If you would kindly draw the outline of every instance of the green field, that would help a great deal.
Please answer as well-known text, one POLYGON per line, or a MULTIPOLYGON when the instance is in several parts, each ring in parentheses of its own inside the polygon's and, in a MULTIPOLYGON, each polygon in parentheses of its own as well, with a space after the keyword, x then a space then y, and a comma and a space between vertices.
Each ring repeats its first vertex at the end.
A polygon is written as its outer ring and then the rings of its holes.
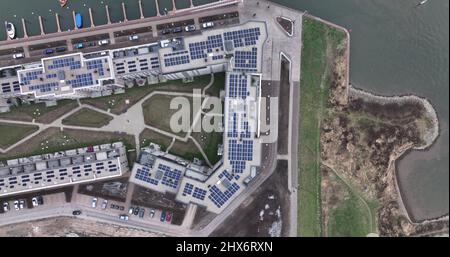
POLYGON ((18 106, 11 107, 11 111, 4 113, 0 113, 0 118, 22 121, 26 121, 31 122, 34 118, 38 122, 46 123, 50 123, 54 120, 58 118, 78 106, 76 101, 70 100, 59 100, 56 106, 48 107, 45 106, 45 103, 25 104, 18 106))
POLYGON ((38 130, 38 126, 31 126, 14 124, 0 123, 0 148, 4 149, 10 146, 27 136, 38 130))
POLYGON ((345 36, 343 32, 339 31, 311 18, 304 17, 303 22, 303 45, 301 63, 300 103, 299 146, 299 168, 298 223, 298 236, 322 236, 322 230, 320 184, 321 180, 320 175, 320 129, 322 117, 327 102, 330 83, 330 75, 337 47, 345 36))
POLYGON ((376 233, 377 228, 376 221, 376 216, 378 205, 376 201, 370 201, 364 198, 361 193, 352 186, 344 181, 334 173, 335 182, 340 184, 344 191, 344 199, 336 201, 334 209, 330 210, 328 223, 327 226, 327 234, 331 237, 362 237, 366 236, 370 233, 376 233))
POLYGON ((223 133, 218 132, 206 133, 207 132, 200 133, 196 132, 198 133, 192 133, 191 136, 195 138, 198 143, 200 144, 208 159, 211 163, 213 165, 218 162, 221 158, 221 156, 217 155, 218 145, 223 143, 223 133))
MULTIPOLYGON (((82 103, 89 104, 103 110, 111 109, 111 112, 115 114, 120 114, 125 112, 130 107, 149 94, 155 91, 183 92, 191 94, 193 89, 203 89, 211 82, 211 75, 202 75, 194 78, 194 81, 189 83, 183 83, 182 80, 174 80, 163 83, 152 85, 148 85, 140 87, 136 86, 131 88, 127 88, 123 94, 117 94, 98 98, 86 99, 81 100, 82 103), (126 100, 128 100, 129 104, 126 104, 126 100)), ((214 83, 207 91, 207 93, 213 95, 218 94, 219 90, 224 88, 224 74, 214 74, 215 78, 214 83)))
POLYGON ((64 119, 62 122, 65 125, 79 126, 100 128, 108 124, 113 118, 114 117, 86 108, 84 108, 64 119))

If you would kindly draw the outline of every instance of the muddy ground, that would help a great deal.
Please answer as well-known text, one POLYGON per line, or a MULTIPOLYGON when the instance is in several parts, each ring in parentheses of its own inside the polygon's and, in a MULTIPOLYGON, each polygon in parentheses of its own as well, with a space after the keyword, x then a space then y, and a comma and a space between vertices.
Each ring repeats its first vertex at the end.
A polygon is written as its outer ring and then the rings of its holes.
POLYGON ((150 237, 163 236, 158 234, 135 229, 128 228, 120 226, 98 222, 65 217, 45 219, 9 225, 0 227, 0 237, 150 237))
POLYGON ((281 64, 280 84, 279 91, 280 89, 279 97, 278 102, 279 100, 278 121, 278 128, 280 132, 278 134, 278 142, 277 146, 278 150, 278 154, 288 154, 288 135, 287 131, 289 130, 289 112, 290 90, 290 74, 289 63, 286 58, 282 57, 281 64))
POLYGON ((127 192, 128 184, 128 178, 121 178, 107 181, 103 181, 89 184, 83 184, 79 186, 78 193, 102 198, 121 202, 125 202, 127 192))
POLYGON ((131 204, 151 208, 173 212, 172 223, 176 225, 181 225, 186 211, 186 205, 179 202, 175 201, 175 195, 169 194, 164 194, 147 189, 136 185, 133 194, 131 204))
POLYGON ((223 236, 228 237, 268 237, 272 236, 277 237, 288 235, 289 221, 289 193, 287 188, 288 176, 287 161, 283 160, 278 160, 276 171, 247 199, 210 235, 212 236, 219 237, 223 236))

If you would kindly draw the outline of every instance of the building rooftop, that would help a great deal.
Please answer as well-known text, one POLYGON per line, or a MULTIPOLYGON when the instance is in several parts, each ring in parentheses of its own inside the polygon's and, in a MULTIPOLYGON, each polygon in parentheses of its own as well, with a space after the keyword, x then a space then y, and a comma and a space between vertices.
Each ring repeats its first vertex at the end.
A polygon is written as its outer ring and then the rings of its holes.
POLYGON ((37 97, 42 97, 68 95, 73 94, 76 90, 88 88, 101 85, 102 80, 114 78, 113 72, 111 70, 111 65, 109 56, 100 57, 89 59, 85 59, 81 53, 77 53, 66 55, 41 59, 42 64, 41 67, 19 70, 18 74, 21 92, 23 94, 33 94, 37 97))

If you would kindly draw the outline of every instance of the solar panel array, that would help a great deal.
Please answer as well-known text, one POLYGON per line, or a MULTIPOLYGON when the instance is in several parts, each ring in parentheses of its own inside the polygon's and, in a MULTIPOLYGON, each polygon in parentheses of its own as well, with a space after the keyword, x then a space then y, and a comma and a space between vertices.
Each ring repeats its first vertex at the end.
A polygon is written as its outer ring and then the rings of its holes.
POLYGON ((57 59, 53 60, 51 65, 48 66, 48 69, 51 70, 58 69, 66 67, 70 67, 71 70, 80 69, 81 67, 81 62, 73 57, 66 57, 68 58, 57 59))
POLYGON ((30 71, 25 73, 25 75, 24 76, 22 72, 21 75, 21 81, 23 84, 24 85, 29 85, 32 80, 37 80, 39 75, 42 75, 43 71, 42 70, 38 70, 36 71, 30 71))
POLYGON ((220 60, 224 59, 224 55, 215 55, 211 58, 214 60, 220 60))
POLYGON ((224 177, 231 181, 233 179, 233 175, 232 175, 226 170, 225 170, 220 173, 222 174, 219 174, 218 178, 219 176, 219 180, 220 179, 224 177))
POLYGON ((42 93, 54 91, 58 86, 59 83, 55 82, 51 83, 47 83, 38 85, 33 85, 29 87, 29 90, 35 91, 39 90, 42 93))
POLYGON ((190 195, 191 195, 192 191, 194 186, 192 184, 188 183, 186 183, 184 188, 183 191, 183 196, 190 195))
POLYGON ((182 56, 177 56, 166 58, 164 59, 164 63, 166 67, 169 67, 178 65, 185 64, 189 63, 189 55, 180 55, 182 56))
POLYGON ((257 48, 253 47, 251 51, 235 51, 235 60, 234 58, 235 66, 235 70, 246 70, 256 72, 257 64, 257 48))
POLYGON ((256 41, 258 40, 260 35, 261 35, 259 27, 248 29, 243 29, 234 31, 226 32, 224 34, 224 38, 226 41, 230 40, 234 42, 234 47, 241 47, 245 46, 256 45, 256 41))
POLYGON ((192 196, 197 199, 202 200, 204 200, 205 197, 207 192, 206 190, 196 187, 194 190, 193 194, 192 196))
POLYGON ((87 74, 76 75, 75 79, 71 80, 67 80, 66 83, 67 84, 72 86, 72 88, 76 88, 89 86, 94 85, 93 80, 92 74, 91 73, 87 73, 87 74))
POLYGON ((48 79, 56 78, 57 76, 57 74, 55 73, 50 73, 52 74, 47 74, 46 77, 48 79))
POLYGON ((213 36, 208 36, 206 41, 202 41, 198 42, 190 43, 189 46, 190 55, 192 60, 201 59, 207 58, 207 54, 205 53, 205 49, 207 53, 212 53, 214 49, 219 48, 223 51, 223 42, 222 35, 211 35, 213 36))
POLYGON ((253 141, 251 140, 243 140, 239 142, 235 139, 229 139, 229 144, 228 155, 230 160, 233 161, 251 161, 253 158, 253 141))
POLYGON ((246 75, 238 74, 230 74, 228 79, 229 83, 228 97, 235 98, 241 98, 246 99, 246 98, 249 94, 247 87, 247 77, 246 75))
POLYGON ((88 70, 96 70, 98 72, 99 76, 104 76, 105 73, 104 72, 102 59, 98 59, 94 60, 86 61, 86 66, 88 70))
POLYGON ((176 189, 178 185, 181 178, 182 172, 179 170, 170 168, 170 167, 163 164, 159 164, 158 169, 159 170, 163 172, 164 172, 164 174, 162 178, 162 184, 172 188, 176 189))
POLYGON ((141 167, 143 168, 138 168, 135 177, 136 179, 149 183, 157 186, 159 183, 159 181, 150 177, 149 170, 147 167, 141 167))
POLYGON ((215 185, 210 188, 209 191, 210 193, 208 197, 215 205, 219 208, 225 204, 239 189, 240 187, 237 183, 233 183, 232 185, 223 192, 215 185))

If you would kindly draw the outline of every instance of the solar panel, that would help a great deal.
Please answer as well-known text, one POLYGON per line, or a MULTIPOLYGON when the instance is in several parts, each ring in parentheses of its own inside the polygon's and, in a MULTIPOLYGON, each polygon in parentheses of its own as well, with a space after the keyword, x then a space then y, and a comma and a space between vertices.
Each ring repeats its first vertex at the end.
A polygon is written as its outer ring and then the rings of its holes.
POLYGON ((235 182, 232 184, 223 192, 215 185, 210 188, 209 191, 210 193, 208 197, 215 205, 219 208, 225 204, 239 189, 241 187, 236 183, 235 182))
POLYGON ((235 51, 235 56, 234 61, 235 65, 234 66, 234 70, 240 70, 256 71, 257 65, 257 48, 253 47, 251 51, 235 51))
POLYGON ((228 40, 233 41, 233 43, 235 48, 240 47, 255 45, 261 34, 260 31, 259 27, 255 27, 257 28, 246 29, 242 29, 234 31, 226 32, 224 34, 224 38, 227 42, 228 40))
POLYGON ((194 186, 192 184, 188 183, 186 183, 184 188, 183 191, 183 196, 190 195, 191 195, 192 191, 194 186))
POLYGON ((98 72, 99 76, 104 76, 104 70, 103 66, 102 59, 98 59, 94 60, 86 61, 86 68, 89 70, 96 70, 98 72))
POLYGON ((204 200, 205 197, 207 192, 206 190, 196 187, 194 190, 193 194, 192 196, 197 199, 202 200, 204 200))
POLYGON ((207 57, 207 53, 212 53, 214 49, 219 49, 217 48, 223 49, 223 40, 222 35, 211 35, 213 36, 208 36, 206 41, 202 41, 191 43, 189 44, 189 48, 190 56, 192 60, 201 59, 203 59, 207 57))
POLYGON ((157 185, 159 184, 159 181, 154 179, 150 177, 148 170, 149 172, 149 170, 145 168, 138 168, 135 177, 137 179, 146 182, 150 184, 157 185))
POLYGON ((178 186, 179 182, 181 178, 182 173, 180 170, 174 169, 162 164, 159 164, 158 169, 158 170, 163 172, 162 182, 161 183, 166 186, 176 189, 178 186))

